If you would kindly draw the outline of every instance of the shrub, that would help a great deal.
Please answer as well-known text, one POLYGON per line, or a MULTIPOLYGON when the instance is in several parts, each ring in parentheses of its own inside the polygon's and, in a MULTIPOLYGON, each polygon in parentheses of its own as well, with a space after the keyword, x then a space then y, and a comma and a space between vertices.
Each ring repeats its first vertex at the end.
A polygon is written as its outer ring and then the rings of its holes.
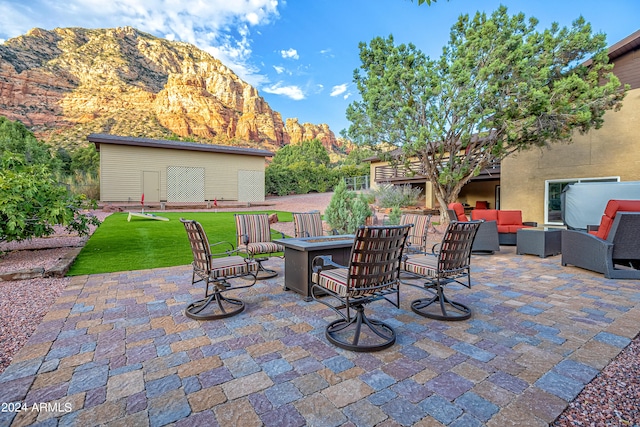
POLYGON ((418 188, 414 188, 409 184, 398 186, 386 183, 382 185, 374 191, 375 196, 379 206, 385 208, 391 208, 395 206, 403 207, 406 206, 413 206, 417 204, 421 194, 421 190, 418 188))
POLYGON ((324 217, 330 227, 342 234, 353 234, 359 226, 364 225, 367 217, 373 215, 365 197, 356 195, 355 193, 347 190, 345 181, 342 179, 335 189, 330 202, 325 211, 324 217))
POLYGON ((401 210, 399 206, 395 206, 393 207, 392 207, 389 213, 388 219, 389 225, 398 225, 400 222, 401 214, 402 216, 401 210))

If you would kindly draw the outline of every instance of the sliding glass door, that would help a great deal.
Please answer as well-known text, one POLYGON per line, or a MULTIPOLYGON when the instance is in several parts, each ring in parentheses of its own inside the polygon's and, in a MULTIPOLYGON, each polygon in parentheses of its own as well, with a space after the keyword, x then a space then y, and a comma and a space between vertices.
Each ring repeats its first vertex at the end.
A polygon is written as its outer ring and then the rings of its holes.
POLYGON ((620 177, 599 177, 597 178, 579 178, 571 179, 549 180, 545 180, 545 224, 554 225, 562 225, 563 223, 561 216, 561 194, 565 187, 568 185, 579 182, 620 182, 620 177))

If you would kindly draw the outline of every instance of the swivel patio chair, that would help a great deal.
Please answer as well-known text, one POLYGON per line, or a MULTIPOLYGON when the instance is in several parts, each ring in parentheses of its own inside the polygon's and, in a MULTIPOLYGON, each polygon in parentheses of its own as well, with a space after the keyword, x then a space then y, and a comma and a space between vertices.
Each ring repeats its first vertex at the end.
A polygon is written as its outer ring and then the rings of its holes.
POLYGON ((225 292, 255 285, 256 280, 257 262, 232 254, 236 253, 232 244, 228 242, 220 242, 210 245, 206 234, 201 224, 196 221, 181 218, 180 220, 184 225, 194 258, 193 263, 192 284, 205 282, 205 298, 190 303, 185 310, 185 315, 196 320, 205 320, 218 319, 232 316, 244 311, 245 305, 241 300, 224 296, 225 292), (248 277, 253 280, 250 285, 233 286, 227 281, 239 277, 248 277), (219 253, 212 253, 211 248, 216 247, 221 248, 225 247, 229 248, 219 253))
POLYGON ((423 253, 427 251, 427 236, 429 229, 431 226, 431 215, 409 214, 402 214, 400 220, 400 225, 413 225, 409 233, 405 252, 408 253, 422 252, 423 253))
MULTIPOLYGON (((323 224, 321 215, 319 211, 311 211, 313 212, 297 213, 292 213, 294 225, 294 238, 316 237, 323 236, 324 234, 323 224)), ((337 234, 337 230, 330 230, 333 235, 337 234)))
POLYGON ((433 254, 421 254, 406 256, 403 260, 402 267, 405 272, 424 283, 420 285, 403 281, 403 284, 424 288, 430 293, 430 297, 417 299, 411 302, 411 309, 419 315, 438 320, 465 320, 471 316, 471 309, 463 304, 449 299, 444 292, 445 286, 451 283, 457 283, 469 288, 471 287, 470 266, 472 245, 481 221, 450 221, 438 249, 434 248, 433 254))
POLYGON ((277 233, 283 238, 285 237, 284 233, 273 232, 270 227, 269 218, 269 214, 235 214, 236 226, 236 234, 238 250, 244 253, 250 258, 255 260, 258 265, 258 280, 266 279, 274 277, 278 274, 275 270, 268 269, 264 267, 263 262, 276 253, 284 251, 284 247, 281 245, 272 241, 272 233, 277 233))
POLYGON ((399 308, 399 294, 398 289, 401 259, 410 226, 362 226, 357 230, 348 266, 344 266, 334 263, 329 255, 314 257, 311 294, 313 299, 326 305, 338 314, 341 318, 330 323, 326 328, 325 335, 330 342, 343 349, 362 352, 382 350, 391 346, 396 341, 396 334, 391 326, 379 320, 371 319, 365 314, 365 305, 383 298, 399 308), (326 297, 335 298, 335 305, 326 300, 326 297), (391 298, 395 293, 395 302, 391 298))
POLYGON ((320 212, 316 211, 317 212, 297 213, 292 213, 294 225, 294 237, 297 238, 311 237, 322 236, 324 233, 320 212))

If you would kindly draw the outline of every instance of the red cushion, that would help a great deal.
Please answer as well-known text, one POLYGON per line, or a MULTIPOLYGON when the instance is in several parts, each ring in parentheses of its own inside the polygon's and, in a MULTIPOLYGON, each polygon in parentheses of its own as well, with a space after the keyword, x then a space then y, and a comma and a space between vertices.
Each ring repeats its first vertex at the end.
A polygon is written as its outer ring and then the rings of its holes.
POLYGON ((507 233, 511 232, 509 230, 510 226, 506 225, 499 225, 498 223, 497 227, 498 233, 507 233))
POLYGON ((488 202, 486 201, 476 201, 475 209, 488 209, 488 202))
POLYGON ((486 221, 497 221, 498 217, 498 211, 493 209, 479 209, 481 210, 476 209, 471 212, 471 216, 473 220, 478 220, 482 219, 486 221))
POLYGON ((613 219, 608 216, 604 215, 602 218, 601 222, 597 231, 595 234, 598 237, 604 240, 607 238, 609 232, 613 222, 613 219))
POLYGON ((531 226, 521 225, 509 225, 505 227, 507 227, 509 231, 507 232, 512 233, 517 233, 518 230, 524 228, 531 228, 531 226))
POLYGON ((607 239, 611 227, 617 211, 628 212, 640 212, 640 200, 609 200, 606 207, 598 230, 593 234, 602 239, 607 239))
POLYGON ((519 210, 498 210, 498 225, 522 225, 522 212, 519 210))
POLYGON ((468 219, 464 212, 464 208, 462 204, 460 203, 450 203, 447 208, 454 210, 459 221, 463 222, 467 222, 469 220, 468 219))
POLYGON ((609 200, 603 214, 611 218, 614 218, 617 211, 632 212, 640 212, 640 200, 609 200))

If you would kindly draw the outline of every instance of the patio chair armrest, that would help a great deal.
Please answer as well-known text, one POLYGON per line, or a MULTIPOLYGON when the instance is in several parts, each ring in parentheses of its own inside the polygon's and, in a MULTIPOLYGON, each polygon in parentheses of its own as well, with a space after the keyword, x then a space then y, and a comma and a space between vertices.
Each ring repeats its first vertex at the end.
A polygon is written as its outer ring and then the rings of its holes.
POLYGON ((219 241, 221 242, 216 242, 209 245, 210 247, 212 256, 222 255, 226 255, 225 254, 229 256, 234 253, 238 252, 233 244, 229 242, 225 241, 219 241), (228 249, 220 248, 218 247, 223 245, 228 247, 228 249), (214 247, 216 250, 220 250, 223 252, 214 252, 214 247))
POLYGON ((239 235, 239 240, 245 245, 247 245, 249 242, 249 238, 248 234, 244 233, 239 235))
POLYGON ((438 255, 439 251, 439 247, 441 244, 442 243, 437 243, 433 245, 431 249, 431 253, 428 255, 434 255, 434 256, 438 255))
POLYGON ((613 243, 606 241, 586 232, 573 230, 562 230, 561 247, 562 258, 560 263, 564 266, 568 264, 598 272, 603 273, 607 271, 608 265, 612 262, 613 248, 613 243))
POLYGON ((537 222, 529 221, 527 222, 523 222, 523 225, 527 226, 536 227, 538 226, 537 222))
POLYGON ((345 268, 345 266, 338 264, 334 262, 331 255, 321 255, 315 257, 312 261, 312 268, 314 273, 318 273, 324 269, 345 268))
POLYGON ((285 233, 281 232, 276 230, 270 229, 270 232, 272 236, 277 236, 277 238, 286 238, 285 233))

